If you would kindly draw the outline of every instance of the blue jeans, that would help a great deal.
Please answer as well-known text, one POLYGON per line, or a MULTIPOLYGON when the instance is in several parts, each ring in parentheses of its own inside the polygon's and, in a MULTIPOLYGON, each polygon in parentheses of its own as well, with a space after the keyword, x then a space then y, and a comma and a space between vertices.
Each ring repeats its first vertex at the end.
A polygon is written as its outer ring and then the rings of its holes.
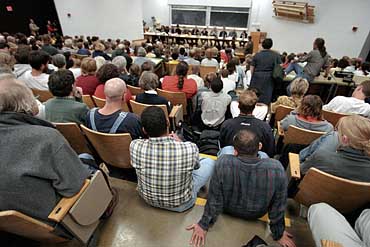
POLYGON ((187 202, 177 207, 173 208, 161 207, 162 208, 170 211, 179 212, 183 212, 193 207, 196 201, 198 192, 203 186, 207 184, 208 181, 211 177, 213 173, 215 166, 215 161, 209 158, 201 158, 200 161, 200 165, 199 169, 193 171, 192 175, 193 179, 193 187, 192 198, 187 202))
MULTIPOLYGON (((234 155, 234 147, 232 146, 226 146, 224 147, 218 152, 217 156, 220 157, 221 155, 228 154, 234 155)), ((261 159, 265 159, 270 157, 264 152, 260 151, 258 151, 258 152, 258 157, 261 159)))
MULTIPOLYGON (((299 77, 301 77, 307 79, 310 83, 310 78, 304 73, 304 69, 297 63, 290 63, 288 67, 285 70, 285 74, 288 75, 291 71, 295 71, 296 75, 296 76, 292 81, 299 77)), ((291 89, 290 91, 291 82, 287 87, 287 95, 290 96, 291 96, 291 89)))

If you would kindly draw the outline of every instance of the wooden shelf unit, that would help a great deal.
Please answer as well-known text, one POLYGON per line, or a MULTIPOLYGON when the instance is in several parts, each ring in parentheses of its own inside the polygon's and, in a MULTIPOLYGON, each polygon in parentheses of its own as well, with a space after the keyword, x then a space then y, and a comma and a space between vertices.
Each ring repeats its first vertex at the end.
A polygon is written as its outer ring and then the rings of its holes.
POLYGON ((280 17, 288 19, 300 21, 309 23, 313 23, 314 21, 314 6, 308 5, 308 3, 304 2, 289 1, 279 0, 275 0, 272 2, 273 8, 273 10, 276 17, 280 17))

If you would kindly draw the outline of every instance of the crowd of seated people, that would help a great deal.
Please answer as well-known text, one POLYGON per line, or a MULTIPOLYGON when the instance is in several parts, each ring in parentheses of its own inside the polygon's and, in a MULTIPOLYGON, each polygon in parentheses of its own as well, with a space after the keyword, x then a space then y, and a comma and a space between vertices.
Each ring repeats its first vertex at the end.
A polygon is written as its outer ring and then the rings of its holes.
MULTIPOLYGON (((287 205, 288 183, 285 173, 286 164, 278 159, 283 154, 276 148, 274 130, 268 122, 268 116, 275 113, 278 106, 287 106, 295 109, 281 121, 281 128, 286 131, 292 125, 302 129, 327 133, 300 151, 301 168, 304 175, 312 166, 336 176, 362 182, 369 182, 370 156, 369 145, 370 133, 370 106, 366 101, 370 96, 370 80, 365 80, 355 88, 350 98, 346 95, 336 96, 325 105, 319 95, 307 94, 316 76, 343 70, 361 76, 369 76, 369 63, 344 57, 335 62, 326 51, 325 42, 321 37, 315 40, 312 51, 307 54, 280 54, 272 49, 273 41, 268 38, 262 42, 262 51, 252 55, 246 50, 243 64, 237 56, 235 44, 178 44, 159 40, 132 46, 128 40, 102 40, 97 37, 58 37, 47 35, 36 37, 27 37, 21 34, 9 39, 0 34, 0 131, 4 137, 0 141, 5 148, 0 151, 0 158, 11 159, 13 151, 25 146, 26 153, 37 153, 30 162, 38 165, 31 169, 37 176, 30 176, 19 189, 19 198, 12 205, 0 202, 0 210, 15 209, 41 219, 45 218, 60 197, 74 195, 81 187, 81 183, 89 174, 90 169, 80 162, 77 155, 54 128, 52 123, 71 122, 84 125, 93 130, 104 133, 130 133, 132 140, 130 147, 131 163, 136 172, 138 192, 145 202, 152 206, 172 211, 182 212, 193 207, 199 190, 210 181, 207 203, 200 221, 187 229, 193 231, 192 244, 198 246, 204 243, 206 232, 222 211, 246 219, 257 219, 268 212, 273 239, 282 246, 295 247, 292 235, 285 231, 284 216, 287 205), (177 135, 169 131, 171 125, 166 116, 174 108, 169 99, 159 95, 158 89, 185 94, 188 106, 188 115, 184 116, 183 123, 205 133, 210 130, 217 132, 217 141, 220 151, 217 161, 201 158, 199 154, 200 144, 196 139, 186 139, 181 126, 176 126, 177 135), (285 66, 285 73, 295 70, 297 77, 289 85, 288 95, 276 94, 273 72, 277 65, 285 66), (33 185, 41 190, 35 194, 45 192, 47 207, 40 213, 27 208, 28 198, 22 197, 33 185), (130 100, 150 106, 143 111, 140 117, 123 109, 123 104, 130 106, 130 100), (95 96, 105 102, 103 107, 90 109, 82 101, 82 95, 95 96), (347 114, 334 126, 323 118, 323 110, 347 114), (42 103, 32 96, 30 89, 49 91, 54 97, 42 103), (176 67, 173 75, 162 66, 159 70, 155 59, 171 63, 176 67), (27 128, 32 128, 33 137, 41 139, 36 145, 27 145, 32 141, 26 139, 27 128), (134 96, 126 85, 142 88, 142 92, 134 96), (201 76, 201 67, 213 67, 214 71, 201 76), (67 162, 74 167, 65 172, 61 165, 67 162), (44 177, 57 176, 53 183, 43 181, 44 177), (50 145, 49 152, 45 154, 40 145, 50 145), (167 113, 154 105, 167 105, 167 113), (11 50, 8 39, 14 43, 11 50), (43 182, 37 181, 38 176, 43 182)), ((22 154, 17 165, 20 169, 14 174, 4 173, 2 177, 7 181, 24 177, 22 164, 28 156, 22 154)), ((235 37, 237 33, 224 30, 218 35, 235 37)), ((4 190, 0 190, 0 196, 11 196, 4 190)), ((169 32, 183 32, 178 27, 169 32)))

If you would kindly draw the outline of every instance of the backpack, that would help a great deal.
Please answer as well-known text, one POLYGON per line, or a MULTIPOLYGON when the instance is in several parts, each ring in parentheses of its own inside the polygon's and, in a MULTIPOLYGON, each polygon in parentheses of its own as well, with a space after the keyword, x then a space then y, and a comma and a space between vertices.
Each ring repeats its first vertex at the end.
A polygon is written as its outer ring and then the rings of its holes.
POLYGON ((205 130, 201 132, 200 138, 198 143, 199 153, 201 153, 216 156, 219 151, 219 146, 218 141, 220 133, 219 131, 211 130, 205 130))

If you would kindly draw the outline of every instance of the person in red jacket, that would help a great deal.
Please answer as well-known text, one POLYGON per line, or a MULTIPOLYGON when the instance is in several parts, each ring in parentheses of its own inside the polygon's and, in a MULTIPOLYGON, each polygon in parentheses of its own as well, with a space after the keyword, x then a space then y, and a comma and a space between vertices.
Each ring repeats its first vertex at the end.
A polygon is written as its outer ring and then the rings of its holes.
POLYGON ((163 90, 175 92, 183 92, 186 94, 186 98, 189 99, 193 97, 197 92, 197 85, 194 79, 187 79, 187 75, 189 67, 187 63, 182 61, 176 67, 176 75, 172 76, 165 76, 163 80, 162 87, 163 90))

